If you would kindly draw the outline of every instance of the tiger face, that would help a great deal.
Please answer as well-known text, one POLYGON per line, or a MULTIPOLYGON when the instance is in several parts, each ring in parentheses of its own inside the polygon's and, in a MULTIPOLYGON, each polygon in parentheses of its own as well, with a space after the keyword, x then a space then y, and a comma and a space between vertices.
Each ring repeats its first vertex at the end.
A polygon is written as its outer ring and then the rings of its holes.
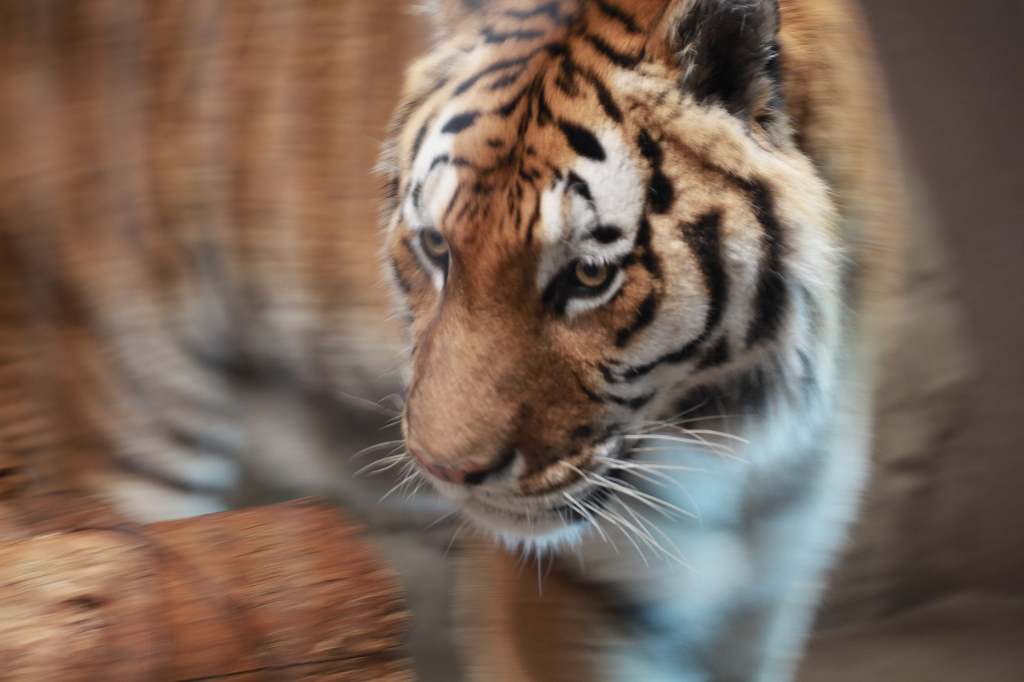
POLYGON ((832 204, 812 163, 796 145, 785 110, 776 3, 699 0, 453 2, 433 6, 444 39, 413 68, 383 161, 392 186, 387 207, 387 256, 410 332, 411 360, 403 425, 407 446, 423 475, 481 525, 513 538, 566 537, 582 522, 578 510, 603 504, 615 487, 593 487, 590 472, 617 472, 646 425, 687 408, 697 394, 713 394, 721 406, 728 391, 752 412, 763 408, 753 394, 822 383, 834 345, 839 271, 832 204))

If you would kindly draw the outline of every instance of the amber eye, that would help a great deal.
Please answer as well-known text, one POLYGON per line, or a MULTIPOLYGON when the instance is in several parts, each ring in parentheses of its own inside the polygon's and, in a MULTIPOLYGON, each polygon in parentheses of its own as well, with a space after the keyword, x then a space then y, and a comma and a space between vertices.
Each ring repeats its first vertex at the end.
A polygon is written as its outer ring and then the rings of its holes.
POLYGON ((447 273, 449 258, 449 248, 446 239, 439 231, 432 229, 422 229, 419 234, 420 243, 424 254, 431 262, 434 266, 447 273))
POLYGON ((425 252, 433 258, 442 258, 447 255, 448 251, 447 241, 441 233, 432 229, 426 229, 421 231, 421 239, 425 252))
POLYGON ((580 262, 576 264, 574 274, 579 284, 584 287, 591 288, 599 288, 606 284, 613 270, 608 265, 580 262))

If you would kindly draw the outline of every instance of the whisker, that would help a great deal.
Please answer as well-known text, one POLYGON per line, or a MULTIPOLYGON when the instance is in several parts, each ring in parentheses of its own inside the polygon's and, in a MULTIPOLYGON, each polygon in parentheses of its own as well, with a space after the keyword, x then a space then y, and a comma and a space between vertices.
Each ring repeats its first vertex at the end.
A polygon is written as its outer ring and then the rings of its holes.
MULTIPOLYGON (((709 470, 698 467, 692 467, 681 465, 661 464, 642 462, 618 460, 613 458, 602 457, 598 460, 608 464, 612 469, 633 470, 633 469, 647 471, 658 470, 703 473, 707 473, 709 470)), ((642 451, 645 449, 637 449, 634 451, 642 451)), ((665 448, 656 448, 660 450, 665 448)))
POLYGON ((748 439, 726 432, 709 429, 688 429, 677 427, 672 427, 685 435, 704 436, 706 435, 734 441, 746 445, 750 442, 748 439))
POLYGON ((673 540, 653 522, 645 519, 627 505, 622 504, 623 509, 642 527, 646 530, 648 535, 654 544, 667 558, 678 563, 688 570, 693 571, 692 567, 683 557, 681 552, 673 540), (650 534, 650 530, 654 530, 671 546, 675 553, 669 552, 662 547, 650 534))
POLYGON ((590 513, 588 512, 589 508, 581 502, 575 499, 568 493, 563 493, 563 496, 572 508, 579 512, 584 518, 597 532, 603 541, 615 547, 590 513))
POLYGON ((393 486, 378 500, 378 504, 383 502, 393 494, 414 480, 419 476, 419 472, 413 468, 411 472, 407 473, 400 481, 393 486))
POLYGON ((649 433, 654 432, 660 429, 671 428, 684 428, 690 424, 695 424, 713 421, 724 421, 733 418, 739 417, 739 415, 716 415, 712 416, 697 417, 675 421, 669 420, 661 420, 641 422, 636 428, 641 433, 649 433))
POLYGON ((695 518, 702 524, 702 515, 698 504, 680 480, 669 475, 665 470, 675 470, 687 472, 707 472, 703 469, 681 466, 651 464, 634 462, 620 462, 614 459, 600 458, 612 469, 620 469, 628 472, 632 475, 653 485, 658 485, 678 489, 687 499, 693 508, 695 518))
POLYGON ((433 528, 439 525, 445 521, 458 514, 459 510, 455 509, 443 515, 437 519, 431 522, 423 528, 424 530, 428 530, 433 528))
POLYGON ((334 390, 333 395, 361 406, 381 414, 391 417, 395 416, 396 412, 381 405, 377 402, 362 397, 347 393, 334 390))
POLYGON ((592 510, 620 530, 622 534, 634 547, 646 566, 650 565, 646 556, 630 533, 626 526, 629 523, 619 517, 617 517, 609 511, 598 508, 595 506, 592 510))
POLYGON ((381 398, 377 403, 380 404, 389 401, 393 404, 396 410, 400 412, 404 408, 405 402, 401 394, 397 393, 391 393, 381 398))
POLYGON ((578 474, 586 479, 608 488, 612 489, 633 498, 649 507, 670 518, 667 509, 688 517, 694 517, 693 513, 683 509, 671 503, 631 487, 607 478, 599 474, 584 471, 570 464, 569 467, 575 470, 578 474))
POLYGON ((404 451, 394 455, 387 456, 369 463, 354 472, 353 476, 357 477, 361 475, 365 472, 369 472, 373 475, 377 475, 393 468, 403 462, 406 458, 408 453, 404 451))
POLYGON ((443 554, 446 559, 459 534, 468 524, 470 522, 467 520, 463 520, 461 524, 454 530, 450 539, 447 545, 443 554))
POLYGON ((425 482, 421 477, 404 497, 405 501, 408 502, 423 489, 425 482))
POLYGON ((399 445, 404 443, 404 440, 394 440, 390 441, 385 441, 364 448, 351 455, 349 459, 355 459, 365 455, 366 454, 391 446, 399 445))
MULTIPOLYGON (((730 448, 721 444, 710 442, 698 436, 697 440, 678 437, 660 434, 650 434, 648 435, 629 435, 623 436, 624 439, 637 441, 648 440, 672 442, 689 445, 698 445, 716 453, 741 461, 747 461, 739 456, 730 448)), ((635 451, 643 451, 641 448, 635 451)))

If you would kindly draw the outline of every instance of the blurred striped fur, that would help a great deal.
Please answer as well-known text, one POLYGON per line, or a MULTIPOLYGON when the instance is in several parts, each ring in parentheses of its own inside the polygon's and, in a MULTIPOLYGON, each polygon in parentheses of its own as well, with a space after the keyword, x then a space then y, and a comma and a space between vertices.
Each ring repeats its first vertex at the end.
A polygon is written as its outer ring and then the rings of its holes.
POLYGON ((388 409, 374 404, 399 389, 400 336, 390 318, 389 294, 378 275, 377 182, 370 174, 407 53, 417 46, 417 25, 393 2, 176 1, 127 3, 117 0, 58 2, 21 1, 0 6, 0 371, 3 375, 0 402, 0 485, 88 485, 116 495, 133 514, 146 519, 213 510, 238 497, 238 482, 250 474, 291 492, 352 493, 347 454, 387 438, 388 409), (284 421, 292 421, 301 437, 286 435, 284 421))

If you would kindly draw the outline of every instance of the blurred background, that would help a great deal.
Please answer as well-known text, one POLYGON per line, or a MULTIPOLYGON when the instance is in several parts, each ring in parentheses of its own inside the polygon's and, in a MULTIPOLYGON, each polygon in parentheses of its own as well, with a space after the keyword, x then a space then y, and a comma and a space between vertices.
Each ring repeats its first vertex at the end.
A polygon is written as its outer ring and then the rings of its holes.
POLYGON ((822 614, 821 626, 846 625, 820 638, 803 672, 807 680, 911 679, 972 680, 1020 679, 1024 665, 1018 644, 1024 638, 1024 536, 1016 520, 1024 518, 1024 456, 1024 361, 1017 355, 1024 342, 1021 289, 1013 282, 1024 258, 1024 145, 1017 129, 1024 113, 1024 45, 1015 32, 1024 17, 1024 3, 1008 0, 963 3, 950 0, 862 0, 885 73, 917 193, 918 222, 911 252, 911 271, 899 319, 893 319, 882 392, 875 476, 855 541, 833 583, 830 607, 822 614))
MULTIPOLYGON (((305 366, 307 345, 342 343, 344 353, 389 354, 390 331, 325 340, 312 327, 297 336, 288 330, 335 318, 338 299, 369 310, 385 305, 374 258, 379 184, 371 172, 399 91, 402 66, 426 47, 425 22, 407 11, 404 0, 349 1, 333 3, 232 3, 10 2, 0 4, 0 269, 0 350, 6 359, 48 352, 11 321, 57 319, 40 308, 68 303, 45 282, 51 270, 68 268, 95 282, 108 306, 125 306, 125 280, 113 282, 92 272, 94 248, 140 222, 170 230, 163 238, 189 244, 196 223, 243 226, 239 242, 252 278, 284 278, 279 290, 240 293, 260 299, 265 334, 302 376, 316 377, 320 394, 336 389, 378 400, 399 384, 388 359, 374 359, 390 373, 382 388, 361 368, 305 366), (159 112, 141 122, 142 100, 119 90, 145 84, 146 105, 159 112), (281 89, 301 103, 282 119, 281 89), (299 301, 306 317, 278 313, 299 301), (198 162, 212 148, 219 154, 212 165, 198 162), (155 162, 173 170, 147 175, 155 162)), ((1024 118, 1024 3, 1019 0, 862 0, 887 78, 915 194, 915 220, 906 286, 889 307, 875 474, 853 542, 835 577, 804 674, 805 680, 1024 680, 1024 367, 1024 297, 1018 275, 1024 260, 1024 145, 1019 127, 1024 118)), ((423 604, 414 641, 425 677, 451 680, 455 669, 446 628, 448 591, 444 528, 423 534, 421 524, 388 519, 378 534, 388 554, 404 570, 407 589, 423 604)), ((264 499, 286 496, 310 481, 295 479, 278 491, 261 491, 264 499)), ((106 264, 160 248, 144 240, 106 264)), ((258 362, 264 344, 235 339, 258 362)), ((375 426, 351 444, 353 448, 380 438, 375 426)), ((9 378, 0 390, 24 396, 23 385, 9 378)))

